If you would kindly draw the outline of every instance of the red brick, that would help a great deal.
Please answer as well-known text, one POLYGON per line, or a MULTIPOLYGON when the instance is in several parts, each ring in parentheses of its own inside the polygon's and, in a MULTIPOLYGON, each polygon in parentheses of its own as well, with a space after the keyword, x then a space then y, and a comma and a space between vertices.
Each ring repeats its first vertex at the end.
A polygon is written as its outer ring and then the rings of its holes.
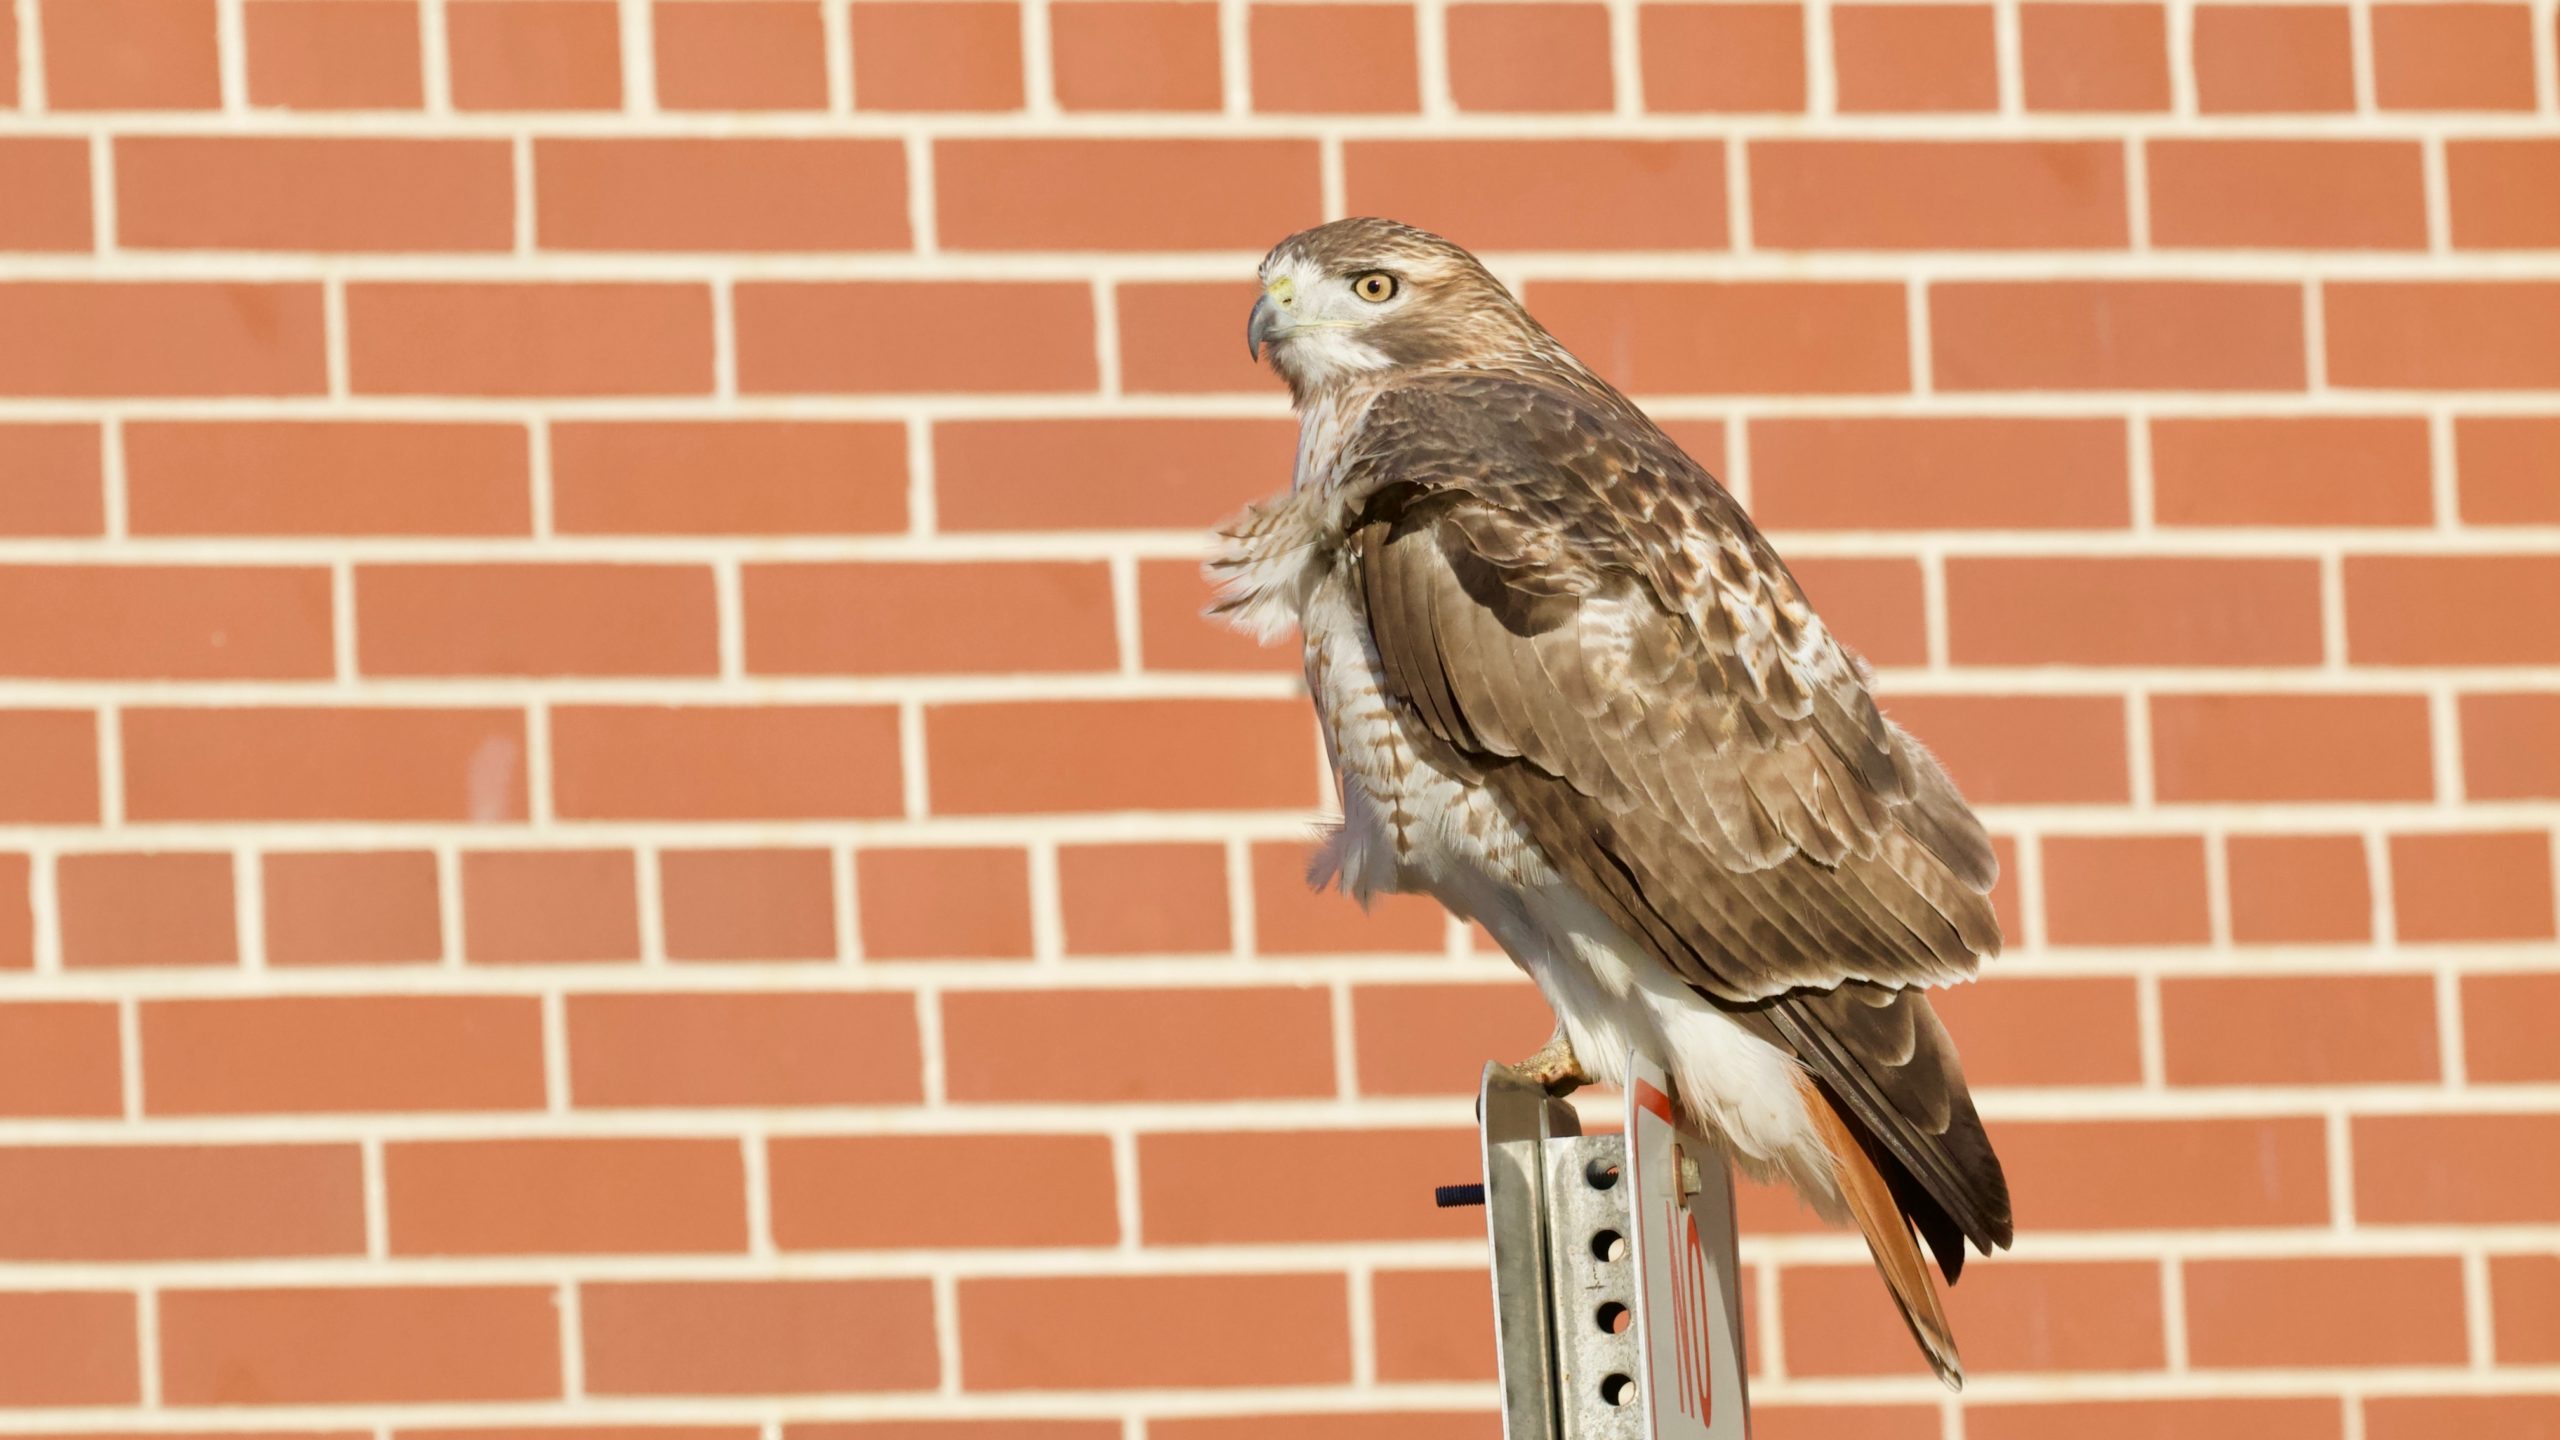
POLYGON ((2139 113, 2166 111, 2171 105, 2165 6, 2154 3, 2026 3, 2020 7, 2021 59, 2024 104, 2030 111, 2139 113))
POLYGON ((1346 1282, 1338 1273, 1252 1275, 1131 1275, 961 1279, 957 1289, 963 1389, 970 1391, 1192 1388, 1346 1383, 1351 1375, 1346 1282))
POLYGON ((1023 66, 1020 5, 1013 0, 982 4, 979 0, 855 0, 851 7, 854 100, 861 109, 906 111, 1019 110, 1023 104, 1023 66))
POLYGON ((265 959, 270 966, 431 963, 443 956, 436 857, 424 851, 270 853, 261 858, 265 959))
POLYGON ((1974 1086, 2131 1085, 2141 1083, 2140 1026, 2134 981, 2115 977, 2026 977, 2001 969, 1974 983, 1932 991, 1927 999, 1958 1043, 1966 1075, 1974 1086))
POLYGON ((0 536, 93 536, 103 532, 102 461, 100 432, 96 426, 72 424, 0 424, 0 536))
POLYGON ((381 0, 248 0, 244 8, 247 95, 252 106, 318 110, 416 110, 423 105, 420 14, 415 3, 385 3, 381 0))
POLYGON ((1297 427, 1282 420, 1207 418, 1124 418, 1115 416, 1068 420, 963 420, 938 423, 933 430, 937 529, 956 531, 1177 529, 1197 533, 1286 484, 1293 462, 1297 427))
POLYGON ((2560 1049, 2549 1042, 2560 1026, 2560 973, 2472 974, 2461 979, 2461 996, 2466 1074, 2471 1083, 2527 1083, 2560 1080, 2560 1049))
POLYGON ((1477 250, 1720 250, 1727 245, 1724 147, 1720 142, 1555 139, 1354 141, 1345 146, 1347 204, 1352 213, 1390 215, 1452 237, 1477 250))
POLYGON ((135 1297, 127 1293, 55 1290, 0 1293, 0 1341, 13 1359, 8 1372, 0 1377, 0 1402, 17 1406, 123 1405, 141 1402, 135 1297))
POLYGON ((2470 694, 2460 697, 2461 753, 2466 794, 2473 799, 2560 799, 2560 693, 2470 694))
POLYGON ((93 248, 88 144, 79 138, 0 138, 0 191, 11 195, 10 208, 0 215, 0 251, 86 251, 93 248))
POLYGON ((296 420, 284 422, 129 422, 124 429, 128 524, 133 534, 226 536, 523 535, 531 531, 528 444, 524 428, 507 424, 296 420))
POLYGON ((14 9, 5 14, 0 14, 0 106, 13 107, 18 104, 18 68, 19 62, 16 32, 16 18, 14 9))
POLYGON ((939 704, 925 708, 931 811, 946 815, 1018 814, 1092 810, 1299 809, 1315 802, 1316 769, 1311 728, 1299 703, 1255 700, 1173 699, 939 704))
POLYGON ((231 857, 227 854, 120 852, 64 855, 57 862, 62 960, 68 967, 232 966, 238 964, 231 857))
POLYGON ((2322 417, 2156 418, 2150 422, 2157 517, 2162 524, 2204 526, 2343 526, 2426 525, 2432 518, 2429 438, 2423 419, 2391 415, 2322 417))
POLYGON ((757 1395, 933 1389, 939 1379, 932 1286, 921 1277, 865 1280, 740 1281, 584 1284, 579 1292, 588 1391, 602 1395, 757 1395))
POLYGON ((2430 1440, 2449 1435, 2496 1435, 2505 1440, 2547 1440, 2560 1435, 2560 1396, 2519 1394, 2448 1396, 2371 1396, 2364 1401, 2368 1440, 2430 1440))
POLYGON ((1888 716, 1923 741, 1974 804, 2122 803, 2131 797, 2125 761, 2125 708, 2114 696, 1938 695, 1891 697, 1888 716))
POLYGON ((818 110, 828 104, 823 8, 812 0, 657 0, 653 7, 657 100, 668 110, 818 110))
POLYGON ((378 252, 501 251, 511 247, 513 231, 513 159, 506 141, 274 137, 126 136, 115 142, 117 239, 125 247, 148 249, 287 250, 378 252))
POLYGON ((872 818, 899 814, 902 807, 896 714, 886 705, 763 705, 759 706, 564 706, 553 711, 554 787, 559 813, 571 818, 683 820, 872 818))
POLYGON ((711 570, 699 565, 510 563, 358 565, 354 570, 359 669, 369 676, 554 676, 709 675, 719 669, 716 605, 711 570))
POLYGON ((2361 942, 2371 939, 2371 885, 2364 841, 2354 836, 2286 835, 2232 835, 2226 839, 2232 937, 2236 943, 2361 942))
POLYGON ((2560 247, 2560 141, 2529 139, 2448 140, 2445 147, 2451 242, 2460 249, 2544 249, 2560 247))
POLYGON ((2336 282, 2324 286, 2329 374, 2332 384, 2350 387, 2425 389, 2560 388, 2560 282, 2336 282))
POLYGON ((1403 952, 1438 954, 1445 950, 1446 915, 1437 902, 1417 894, 1378 894, 1364 907, 1334 885, 1317 892, 1309 883, 1312 846, 1296 840, 1254 844, 1251 865, 1255 903, 1255 947, 1262 955, 1403 952))
POLYGON ((318 395, 326 389, 321 297, 317 285, 165 281, 92 283, 26 282, 0 285, 0 330, 19 342, 0 351, 0 395, 97 397, 166 396, 172 397, 318 395))
POLYGON ((2199 106, 2205 113, 2346 111, 2355 107, 2349 14, 2345 5, 2218 4, 2200 7, 2194 19, 2193 50, 2199 106))
POLYGON ((2345 565, 2349 655, 2356 663, 2384 665, 2463 665, 2544 664, 2560 657, 2560 645, 2541 627, 2506 623, 2503 617, 2548 613, 2560 600, 2560 561, 2541 554, 2447 556, 2350 556, 2345 565))
POLYGON ((2279 977, 2170 978, 2162 982, 2161 1004, 2167 1081, 2174 1085, 2248 1085, 2434 1083, 2441 1078, 2432 977, 2421 975, 2287 975, 2279 977))
POLYGON ((746 670, 755 675, 840 675, 1108 671, 1118 665, 1111 578, 1106 564, 1081 561, 987 562, 751 563, 742 570, 746 670))
POLYGON ((0 710, 0 822, 19 824, 90 824, 99 820, 98 717, 86 710, 0 710))
MULTIPOLYGON (((1836 1405, 1770 1407, 1755 1419, 1755 1433, 1765 1434, 1766 1440, 1931 1440, 1940 1433, 1940 1419, 1935 1406, 1847 1403, 1836 1405)), ((1753 1328, 1752 1309, 1745 1303, 1745 1332, 1753 1328)), ((1750 1267, 1743 1267, 1744 1283, 1749 1283, 1750 1267)))
POLYGON ((2124 424, 2114 418, 1777 417, 1755 420, 1749 427, 1753 518, 1772 530, 1990 529, 2122 529, 2131 518, 2124 424))
POLYGON ((1416 18, 1411 4, 1254 4, 1249 7, 1250 91, 1255 110, 1266 113, 1414 113, 1420 108, 1416 18))
MULTIPOLYGON (((1119 1440, 1122 1431, 1116 1419, 1080 1420, 1053 1419, 928 1420, 819 1423, 788 1423, 783 1430, 787 1440, 1119 1440)), ((752 1433, 733 1440, 751 1440, 752 1433)))
POLYGON ((2407 1224, 2547 1224, 2560 1217, 2560 1117, 2547 1114, 2411 1114, 2357 1117, 2353 1123, 2356 1216, 2360 1226, 2407 1224))
POLYGON ((1230 933, 1225 852, 1221 846, 1206 844, 1065 844, 1057 855, 1064 948, 1069 955, 1210 954, 1229 950, 1230 933))
POLYGON ((1223 103, 1219 17, 1215 9, 1168 0, 1079 0, 1050 9, 1052 85, 1060 108, 1070 111, 1217 111, 1223 103))
POLYGON ((2492 1302, 2491 1327, 2497 1360, 2504 1364, 2546 1364, 2560 1361, 2560 1255, 2498 1255, 2489 1257, 2489 1286, 2492 1302))
POLYGON ((1819 394, 1900 392, 1910 385, 1904 290, 1899 284, 1849 282, 1632 283, 1609 281, 1561 281, 1532 286, 1531 305, 1541 320, 1611 382, 1635 393, 1819 394))
POLYGON ((2527 5, 2503 3, 2374 4, 2371 17, 2375 97, 2384 110, 2531 111, 2535 106, 2534 47, 2551 43, 2547 34, 2537 42, 2535 20, 2527 5))
POLYGON ((1293 634, 1266 646, 1206 613, 1216 598, 1196 559, 1141 560, 1138 565, 1139 652, 1142 666, 1150 672, 1255 672, 1301 674, 1303 666, 1302 648, 1293 634))
POLYGON ((701 285, 609 282, 549 283, 357 283, 347 287, 350 382, 359 394, 575 396, 707 394, 712 387, 712 317, 709 291, 701 285))
POLYGON ((2311 249, 2425 249, 2427 240, 2421 146, 2412 141, 2154 140, 2147 146, 2151 239, 2164 247, 2311 249))
POLYGON ((1194 990, 945 991, 943 1001, 948 1095, 955 1102, 1117 1103, 1330 1097, 1335 1091, 1328 998, 1321 989, 1223 987, 1194 990), (1132 1043, 1096 1047, 1093 1035, 1116 1034, 1132 1043))
POLYGON ((881 281, 844 283, 766 282, 740 284, 735 291, 739 386, 748 393, 1089 392, 1097 385, 1091 292, 1083 283, 956 281, 881 281))
POLYGON ((1838 105, 1843 112, 1908 111, 1987 111, 1999 107, 1992 7, 1984 4, 1844 4, 1834 7, 1832 22, 1838 105))
POLYGON ((1359 985, 1351 992, 1357 1086, 1364 1096, 1474 1094, 1485 1062, 1514 1062, 1536 1051, 1555 1024, 1542 995, 1525 978, 1513 975, 1498 983, 1359 985))
POLYGON ((560 1394, 557 1312, 551 1286, 441 1286, 165 1291, 158 1297, 165 1401, 179 1405, 418 1403, 554 1399, 560 1394))
POLYGON ((2305 382, 2302 293, 2293 285, 2153 280, 2067 280, 2028 282, 1946 282, 1930 290, 1934 374, 1940 387, 1951 390, 2300 390, 2305 382))
POLYGON ((2079 1440, 2341 1440, 2341 1406, 2334 1397, 2120 1400, 2116 1399, 1968 1406, 1965 1417, 1967 1440, 2044 1440, 2059 1435, 2079 1440))
POLYGON ((1116 287, 1122 388, 1135 393, 1271 393, 1271 375, 1236 345, 1241 290, 1233 283, 1128 283, 1116 287))
POLYGON ((533 148, 540 246, 568 251, 796 251, 901 250, 910 246, 904 149, 897 140, 799 139, 548 138, 533 148))
POLYGON ((584 1108, 913 1104, 923 1099, 915 1006, 908 996, 887 993, 689 993, 572 995, 565 1006, 572 1103, 584 1108))
POLYGON ((452 1428, 424 1428, 401 1423, 393 1433, 401 1440, 755 1440, 760 1431, 754 1426, 724 1425, 677 1425, 642 1422, 622 1425, 606 1424, 568 1426, 536 1423, 519 1426, 452 1428))
POLYGON ((207 1115, 540 1109, 544 1102, 542 1017, 536 997, 442 996, 311 996, 145 1002, 140 1008, 143 1104, 153 1115, 207 1115))
POLYGON ((1449 5, 1444 22, 1450 96, 1461 111, 1512 112, 1607 111, 1614 103, 1607 8, 1597 3, 1459 4, 1449 5))
POLYGON ((2405 942, 2442 942, 2547 939, 2554 935, 2553 888, 2549 834, 2539 831, 2393 835, 2390 839, 2390 862, 2398 935, 2405 942))
POLYGON ((15 1146, 0 1152, 0 1210, 10 1221, 0 1232, 0 1259, 45 1263, 205 1260, 362 1255, 365 1247, 361 1161, 355 1144, 230 1144, 15 1146))
POLYGON ((1032 950, 1028 857, 1021 849, 1009 847, 970 848, 859 849, 854 856, 857 907, 864 957, 869 960, 1030 958, 1032 950))
POLYGON ((939 141, 934 148, 939 243, 949 250, 1260 250, 1320 213, 1318 146, 1311 140, 1272 139, 964 138, 939 141))
POLYGON ((1382 1240, 1467 1239, 1481 1233, 1483 1216, 1467 1210, 1442 1210, 1419 1202, 1432 1186, 1474 1171, 1482 1159, 1473 1129, 1427 1130, 1183 1132, 1140 1135, 1138 1142, 1139 1209, 1146 1244, 1153 1247, 1213 1244, 1335 1243, 1382 1240))
POLYGON ((2209 666, 2317 663, 2321 655, 2321 598, 2316 564, 2306 559, 2120 557, 2116 558, 1979 557, 1950 560, 1947 567, 1947 600, 1953 657, 1961 664, 2041 664, 2209 666))
POLYGON ((1657 112, 1800 112, 1806 107, 1806 66, 1803 10, 1795 4, 1716 4, 1647 3, 1636 11, 1645 108, 1657 112))
POLYGON ((447 0, 446 21, 453 105, 460 110, 616 110, 623 105, 618 6, 611 0, 447 0))
POLYGON ((220 104, 216 0, 38 0, 48 106, 58 110, 139 110, 210 109, 220 104))
POLYGON ((1749 161, 1754 244, 1780 249, 2032 249, 2121 248, 2129 240, 2123 149, 2113 141, 1973 141, 1763 140, 1752 145, 1749 161))
POLYGON ((2032 1197, 2039 1227, 2046 1232, 2324 1226, 2328 1219, 2326 1150, 2321 1119, 2302 1117, 2133 1120, 2006 1121, 1997 1127, 1997 1141, 2016 1195, 2032 1197))
POLYGON ((1330 1440, 1475 1440, 1499 1422, 1494 1413, 1433 1412, 1399 1409, 1385 1412, 1359 1413, 1329 1411, 1316 1415, 1271 1415, 1149 1420, 1151 1440, 1285 1440, 1320 1432, 1330 1440))
POLYGON ((1876 665, 1924 664, 1928 659, 1923 578, 1917 561, 1902 558, 1818 556, 1799 559, 1789 566, 1806 595, 1819 610, 1833 636, 1876 665))
POLYGON ((2190 1357, 2198 1367, 2379 1366, 2461 1363, 2466 1355, 2460 1262, 2454 1257, 2357 1256, 2267 1260, 2189 1259, 2185 1265, 2190 1357))
POLYGON ((118 1118, 123 1112, 118 1007, 109 1003, 19 1001, 0 1006, 0 1116, 118 1118))
POLYGON ((816 849, 738 849, 734 850, 665 850, 658 856, 666 953, 673 960, 745 960, 834 959, 837 955, 832 856, 816 849))
POLYGON ((2318 694, 2155 694, 2150 700, 2157 797, 2164 802, 2426 801, 2434 797, 2428 701, 2422 695, 2318 694))
POLYGON ((30 565, 0 568, 0 612, 12 616, 13 624, 0 632, 0 674, 45 678, 296 679, 326 676, 332 671, 328 575, 321 568, 286 567, 30 565))
POLYGON ((519 819, 525 814, 523 717, 518 711, 420 708, 215 707, 127 709, 122 719, 127 820, 424 820, 488 822, 519 819))
POLYGON ((2042 849, 2048 937, 2055 945, 2167 945, 2204 943, 2211 939, 2202 840, 2186 836, 2048 836, 2042 849))
POLYGON ((1371 1277, 1377 1373, 1386 1382, 1491 1381, 1497 1378, 1497 1343, 1492 1314, 1492 1285, 1484 1267, 1460 1270, 1378 1270, 1371 1277))
POLYGON ((30 970, 35 966, 32 867, 29 857, 23 854, 0 853, 0 969, 30 970))
MULTIPOLYGON (((1944 1301, 1969 1363, 1985 1372, 2158 1370, 2167 1362, 2158 1265, 2151 1261, 2026 1262, 2004 1259, 1969 1268, 1962 1284, 1949 1288, 1944 1301)), ((1925 1374, 1927 1364, 1870 1265, 1788 1266, 1779 1273, 1789 1374, 1812 1376, 1925 1374)))
POLYGON ((555 423, 550 433, 555 528, 563 533, 642 535, 729 534, 836 534, 895 532, 907 527, 905 427, 893 423, 802 421, 555 423))
POLYGON ((390 1220, 389 1247, 396 1255, 531 1255, 743 1252, 746 1245, 745 1187, 739 1144, 733 1139, 543 1139, 389 1142, 383 1162, 390 1220))
POLYGON ((784 1250, 878 1250, 1108 1246, 1120 1239, 1111 1145, 1104 1136, 1063 1134, 778 1136, 768 1142, 775 1241, 784 1250))
POLYGON ((464 852, 460 865, 464 954, 473 964, 637 960, 640 953, 634 862, 630 852, 618 850, 524 850, 464 852))

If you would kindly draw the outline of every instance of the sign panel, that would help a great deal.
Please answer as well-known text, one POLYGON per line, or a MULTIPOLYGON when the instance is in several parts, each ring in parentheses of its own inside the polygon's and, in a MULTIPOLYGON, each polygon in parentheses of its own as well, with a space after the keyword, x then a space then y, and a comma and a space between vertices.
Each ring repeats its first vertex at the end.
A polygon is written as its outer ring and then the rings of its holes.
POLYGON ((1634 1313, 1647 1427, 1654 1440, 1746 1440, 1748 1423, 1732 1182, 1724 1153, 1679 1128, 1664 1072, 1646 1056, 1631 1053, 1627 1070, 1627 1128, 1637 1299, 1634 1313))

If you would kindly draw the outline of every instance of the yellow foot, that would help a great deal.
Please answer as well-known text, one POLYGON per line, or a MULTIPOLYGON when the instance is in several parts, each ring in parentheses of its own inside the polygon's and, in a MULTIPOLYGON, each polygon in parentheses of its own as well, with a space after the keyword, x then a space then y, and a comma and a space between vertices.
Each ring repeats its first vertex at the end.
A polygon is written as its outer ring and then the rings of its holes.
POLYGON ((1594 1079, 1574 1053, 1564 1027, 1560 1023, 1545 1044, 1532 1056, 1507 1068, 1522 1078, 1538 1084, 1550 1095, 1563 1096, 1594 1079))

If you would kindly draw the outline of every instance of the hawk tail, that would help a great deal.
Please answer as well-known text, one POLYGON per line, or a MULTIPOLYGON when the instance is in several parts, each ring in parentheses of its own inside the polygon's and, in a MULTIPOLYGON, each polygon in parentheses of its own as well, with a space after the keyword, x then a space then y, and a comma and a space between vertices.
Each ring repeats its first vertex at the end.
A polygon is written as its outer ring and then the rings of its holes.
POLYGON ((1876 1266, 1933 1371, 1952 1391, 1963 1388, 1963 1370, 1954 1334, 1944 1312, 1938 1288, 1909 1220, 1885 1177, 1823 1088, 1807 1075, 1797 1079, 1817 1131, 1832 1159, 1837 1186, 1867 1241, 1876 1266))

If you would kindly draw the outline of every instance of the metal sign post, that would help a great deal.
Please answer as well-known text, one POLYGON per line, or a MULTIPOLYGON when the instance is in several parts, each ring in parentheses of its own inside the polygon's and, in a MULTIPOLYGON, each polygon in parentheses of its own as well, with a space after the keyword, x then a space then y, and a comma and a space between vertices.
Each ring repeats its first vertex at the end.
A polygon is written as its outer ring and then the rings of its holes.
POLYGON ((1724 1154, 1679 1128, 1661 1069, 1636 1055, 1629 1060, 1628 1123, 1623 1135, 1584 1136, 1574 1110, 1500 1065, 1485 1068, 1479 1102, 1505 1440, 1747 1440, 1748 1417, 1731 1176, 1724 1154))

